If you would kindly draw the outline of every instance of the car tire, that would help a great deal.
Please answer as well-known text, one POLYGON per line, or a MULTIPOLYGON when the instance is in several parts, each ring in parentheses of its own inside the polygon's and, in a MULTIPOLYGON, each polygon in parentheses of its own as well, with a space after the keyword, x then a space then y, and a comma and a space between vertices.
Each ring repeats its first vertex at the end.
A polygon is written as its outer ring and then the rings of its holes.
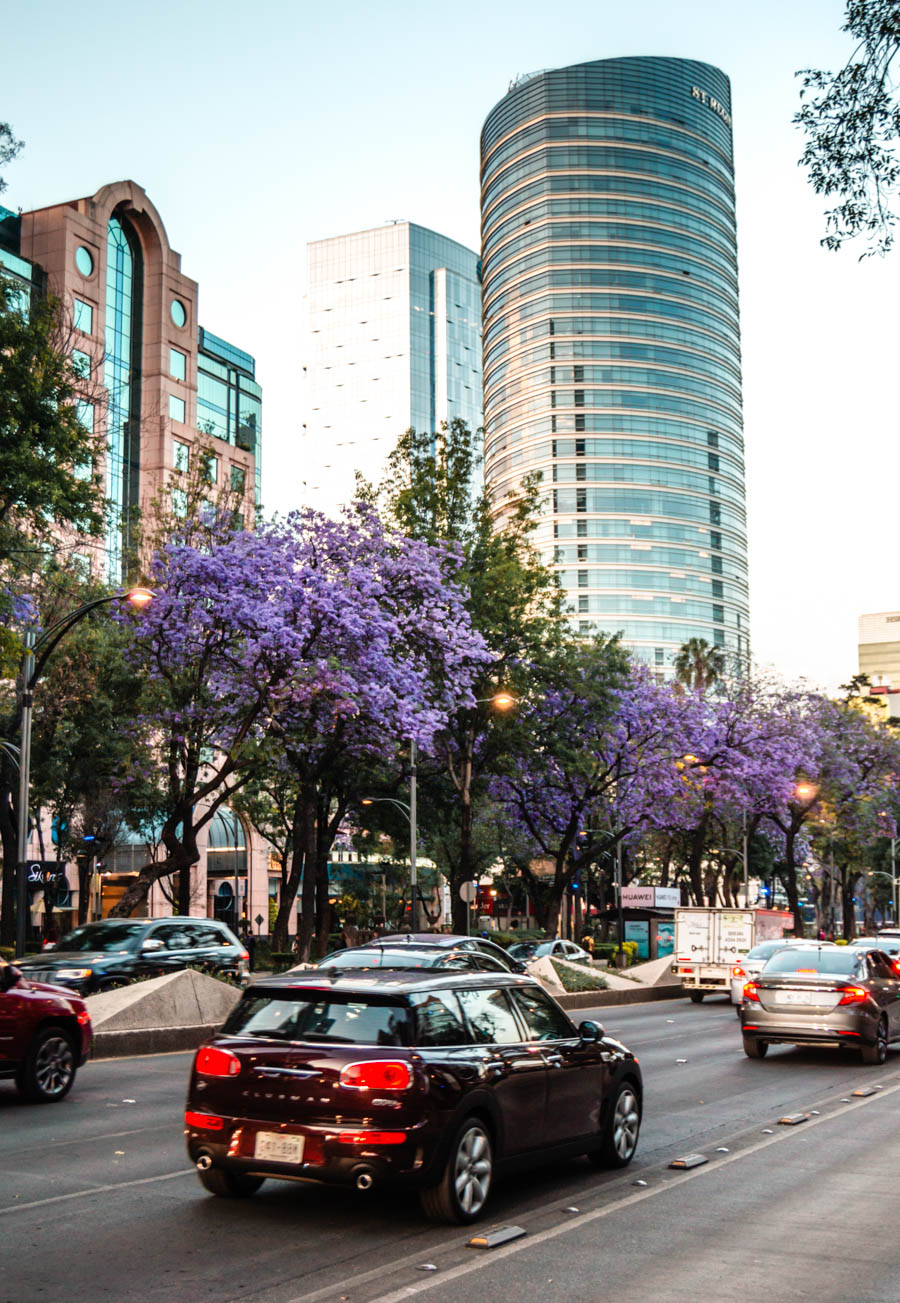
POLYGON ((421 1205, 429 1220, 454 1224, 465 1224, 473 1222, 481 1215, 489 1196, 493 1178, 493 1146, 487 1126, 481 1118, 472 1116, 463 1121, 454 1137, 440 1182, 419 1192, 421 1205))
POLYGON ((206 1170, 198 1170, 198 1177, 206 1190, 217 1197, 228 1198, 243 1198, 250 1197, 258 1191, 264 1182, 264 1178, 240 1173, 224 1168, 212 1166, 206 1170))
POLYGON ((743 1036, 743 1047, 745 1055, 749 1058, 754 1059, 761 1059, 765 1057, 769 1048, 769 1043, 756 1037, 743 1036))
POLYGON ((55 1102, 64 1098, 71 1088, 77 1071, 76 1053, 71 1035, 62 1027, 49 1026, 40 1029, 34 1038, 16 1079, 17 1088, 24 1098, 37 1103, 55 1102))
POLYGON ((631 1079, 618 1083, 604 1126, 599 1147, 589 1152, 588 1157, 594 1166, 605 1168, 623 1168, 631 1162, 637 1147, 641 1118, 641 1106, 638 1091, 631 1079))
POLYGON ((698 1004, 703 1002, 705 994, 705 991, 689 991, 689 997, 692 1003, 698 1004))
POLYGON ((882 1066, 886 1061, 888 1049, 888 1027, 886 1018, 882 1016, 879 1020, 875 1041, 870 1045, 862 1045, 861 1051, 862 1064, 874 1066, 882 1066))

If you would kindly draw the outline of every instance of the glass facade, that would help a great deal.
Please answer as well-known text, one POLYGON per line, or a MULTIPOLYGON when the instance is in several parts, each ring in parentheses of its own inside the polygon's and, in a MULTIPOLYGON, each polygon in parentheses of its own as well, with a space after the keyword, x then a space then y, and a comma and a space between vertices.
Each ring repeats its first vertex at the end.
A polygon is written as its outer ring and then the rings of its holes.
POLYGON ((377 483, 396 441, 408 427, 430 432, 457 416, 476 429, 481 426, 481 309, 477 254, 454 241, 412 223, 398 222, 379 228, 313 243, 308 246, 308 318, 306 466, 306 501, 328 512, 353 497, 355 470, 377 483))
POLYGON ((112 505, 106 536, 107 577, 111 583, 121 582, 124 557, 130 542, 131 518, 139 504, 141 381, 142 264, 139 244, 130 231, 124 219, 114 214, 108 224, 107 247, 104 382, 108 391, 106 481, 106 495, 112 505))
POLYGON ((254 357, 201 327, 199 331, 199 347, 197 361, 197 426, 201 433, 219 438, 239 448, 253 453, 255 458, 256 502, 261 500, 261 417, 262 391, 255 378, 255 362, 254 357))
POLYGON ((526 474, 540 471, 545 509, 538 535, 545 558, 557 569, 573 621, 580 632, 620 630, 633 653, 662 673, 685 640, 697 636, 742 659, 748 655, 748 600, 737 266, 729 79, 705 63, 669 58, 621 58, 539 73, 516 84, 487 117, 481 139, 485 478, 499 514, 526 474))

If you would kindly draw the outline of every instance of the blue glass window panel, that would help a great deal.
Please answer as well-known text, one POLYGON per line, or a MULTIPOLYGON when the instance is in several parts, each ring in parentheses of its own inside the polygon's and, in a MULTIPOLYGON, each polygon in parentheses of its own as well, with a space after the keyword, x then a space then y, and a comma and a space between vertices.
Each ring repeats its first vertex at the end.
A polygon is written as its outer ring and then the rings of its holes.
POLYGON ((73 319, 75 328, 85 334, 91 334, 93 330, 93 306, 80 299, 74 298, 73 319))

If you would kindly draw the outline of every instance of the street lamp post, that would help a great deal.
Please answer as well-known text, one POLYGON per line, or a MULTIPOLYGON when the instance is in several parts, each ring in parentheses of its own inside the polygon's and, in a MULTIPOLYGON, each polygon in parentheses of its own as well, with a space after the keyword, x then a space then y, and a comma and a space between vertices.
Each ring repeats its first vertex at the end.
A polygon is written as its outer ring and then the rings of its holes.
POLYGON ((28 818, 30 779, 31 743, 34 691, 49 657, 62 638, 82 619, 99 606, 116 601, 128 601, 138 609, 143 609, 154 597, 153 591, 145 588, 137 587, 85 603, 52 625, 37 638, 33 628, 26 630, 22 675, 23 688, 22 695, 21 737, 19 757, 19 795, 17 841, 16 942, 16 955, 24 955, 26 940, 26 915, 28 911, 27 868, 28 818))

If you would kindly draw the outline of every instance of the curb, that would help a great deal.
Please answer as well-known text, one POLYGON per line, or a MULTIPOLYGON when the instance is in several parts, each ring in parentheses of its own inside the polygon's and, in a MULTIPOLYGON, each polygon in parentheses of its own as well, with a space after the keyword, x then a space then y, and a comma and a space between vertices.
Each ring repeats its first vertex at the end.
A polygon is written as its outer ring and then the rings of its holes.
POLYGON ((216 1032, 222 1024, 218 1023, 164 1028, 136 1029, 104 1032, 100 1031, 94 1033, 91 1057, 95 1060, 135 1055, 162 1053, 195 1049, 216 1032))
POLYGON ((565 1009, 577 1009, 627 1005, 678 998, 685 998, 686 993, 679 984, 642 988, 631 990, 600 990, 561 995, 555 997, 558 1003, 565 1009))

